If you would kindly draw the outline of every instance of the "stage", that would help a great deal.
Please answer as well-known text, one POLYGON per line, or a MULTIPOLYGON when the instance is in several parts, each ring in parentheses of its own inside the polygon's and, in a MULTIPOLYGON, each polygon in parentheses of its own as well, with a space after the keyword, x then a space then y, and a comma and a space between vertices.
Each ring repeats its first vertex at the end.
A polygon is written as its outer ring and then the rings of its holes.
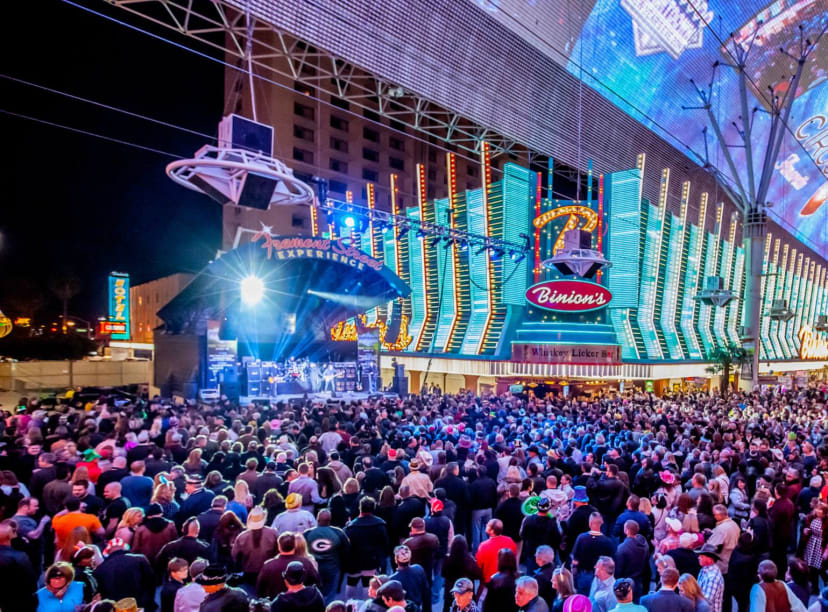
POLYGON ((372 393, 355 391, 349 392, 334 392, 322 392, 295 394, 282 394, 264 397, 263 396, 251 397, 240 396, 239 400, 241 405, 248 405, 254 402, 274 404, 280 402, 290 403, 307 399, 314 402, 343 402, 359 401, 371 398, 388 398, 395 399, 399 397, 396 393, 386 392, 380 392, 372 393))

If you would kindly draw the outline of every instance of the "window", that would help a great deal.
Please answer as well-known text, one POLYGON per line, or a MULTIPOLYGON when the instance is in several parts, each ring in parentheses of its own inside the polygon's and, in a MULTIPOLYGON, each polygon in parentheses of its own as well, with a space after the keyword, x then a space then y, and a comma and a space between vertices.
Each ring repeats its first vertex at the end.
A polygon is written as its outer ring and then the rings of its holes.
POLYGON ((405 167, 404 160, 397 158, 389 157, 389 163, 390 167, 397 170, 404 171, 405 167))
POLYGON ((363 138, 372 142, 379 142, 380 138, 379 132, 367 127, 363 127, 363 138))
POLYGON ((390 148, 401 152, 405 150, 405 144, 402 139, 391 136, 389 139, 389 144, 390 148))
POLYGON ((331 136, 330 139, 330 148, 336 151, 344 153, 348 153, 348 142, 344 140, 331 136))
POLYGON ((315 88, 312 86, 307 84, 300 81, 294 81, 293 87, 295 91, 307 96, 311 96, 315 95, 315 88))
POLYGON ((336 172, 344 173, 348 173, 348 167, 347 162, 331 158, 329 164, 330 169, 336 172))
POLYGON ((291 223, 292 227, 305 227, 305 219, 302 215, 293 214, 292 216, 291 223))
POLYGON ((381 119, 379 114, 375 112, 368 109, 363 109, 363 115, 365 118, 375 122, 380 122, 381 119))
POLYGON ((311 120, 315 120, 315 111, 313 107, 307 106, 297 102, 294 102, 294 114, 303 118, 311 120))
POLYGON ((402 123, 398 121, 394 120, 390 120, 390 127, 396 131, 405 133, 406 131, 406 126, 402 123))
POLYGON ((348 130, 348 121, 335 115, 331 115, 330 120, 330 125, 332 128, 347 132, 348 130))
POLYGON ((293 158, 294 160, 310 164, 313 164, 313 153, 296 147, 294 147, 293 152, 293 158))
POLYGON ((372 181, 377 183, 379 176, 377 171, 366 168, 362 169, 362 176, 363 180, 372 181))
POLYGON ((334 180, 330 180, 328 184, 329 191, 338 193, 339 194, 344 194, 347 190, 347 184, 343 182, 334 180))
POLYGON ((344 110, 349 110, 350 106, 348 102, 340 98, 331 95, 331 104, 334 106, 344 110))
POLYGON ((379 152, 375 150, 367 148, 363 148, 362 154, 363 158, 369 161, 375 162, 379 162, 379 152))
POLYGON ((311 142, 315 141, 314 140, 314 131, 310 129, 298 125, 294 125, 293 129, 294 137, 303 140, 311 142))

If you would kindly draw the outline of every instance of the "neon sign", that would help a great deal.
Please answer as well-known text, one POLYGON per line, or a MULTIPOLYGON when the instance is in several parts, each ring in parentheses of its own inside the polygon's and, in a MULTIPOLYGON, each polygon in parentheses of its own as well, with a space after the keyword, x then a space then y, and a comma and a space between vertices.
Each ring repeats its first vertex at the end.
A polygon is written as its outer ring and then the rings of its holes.
MULTIPOLYGON (((361 325, 368 329, 377 329, 378 333, 379 341, 383 349, 389 351, 401 351, 410 345, 413 339, 408 333, 408 317, 402 314, 399 332, 396 340, 392 341, 386 339, 387 329, 387 325, 385 321, 379 320, 373 323, 368 323, 365 315, 359 315, 361 325)), ((357 327, 354 319, 349 321, 340 321, 331 328, 331 339, 334 341, 356 341, 358 337, 357 327)))
POLYGON ((607 288, 595 283, 579 280, 556 280, 543 282, 532 286, 526 292, 526 299, 534 306, 554 311, 573 312, 585 312, 599 309, 608 305, 612 299, 612 294, 607 288))
POLYGON ((599 220, 599 214, 587 206, 575 205, 568 205, 552 209, 540 215, 533 220, 533 226, 538 230, 553 220, 558 218, 567 216, 568 218, 557 238, 553 248, 553 255, 564 246, 564 235, 567 231, 577 229, 581 218, 585 218, 585 223, 581 229, 591 232, 597 227, 599 220))
POLYGON ((261 247, 267 251, 267 259, 277 259, 282 260, 305 257, 335 261, 362 270, 367 266, 375 270, 379 270, 383 267, 383 263, 373 258, 351 245, 349 240, 343 239, 334 239, 293 237, 281 239, 276 239, 264 228, 252 237, 251 242, 263 241, 261 247))
POLYGON ((686 0, 621 0, 621 6, 632 18, 636 56, 643 56, 666 51, 675 61, 686 49, 699 48, 703 45, 703 30, 713 16, 705 0, 697 1, 695 6, 686 0))
POLYGON ((129 275, 124 273, 112 272, 109 276, 109 321, 113 322, 122 323, 124 327, 124 331, 112 334, 112 339, 129 339, 129 323, 130 319, 129 304, 129 275))
POLYGON ((828 359, 828 337, 815 331, 809 327, 801 327, 798 334, 800 342, 800 359, 828 359))

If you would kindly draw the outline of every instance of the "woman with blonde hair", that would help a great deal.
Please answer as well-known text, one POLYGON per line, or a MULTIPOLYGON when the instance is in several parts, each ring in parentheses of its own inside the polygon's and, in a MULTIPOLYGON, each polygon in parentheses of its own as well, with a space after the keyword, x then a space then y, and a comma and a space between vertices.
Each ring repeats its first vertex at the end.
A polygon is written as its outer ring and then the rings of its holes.
POLYGON ((253 499, 249 492, 249 487, 246 481, 240 479, 235 483, 233 500, 227 504, 227 511, 233 512, 240 520, 243 524, 246 523, 249 510, 253 504, 253 499))
POLYGON ((114 534, 114 538, 119 538, 131 546, 134 534, 138 527, 144 519, 144 509, 133 507, 126 510, 123 515, 114 534))
POLYGON ((294 555, 300 557, 308 559, 318 571, 318 565, 316 560, 313 556, 308 554, 307 549, 308 547, 307 542, 303 534, 299 533, 295 533, 295 546, 294 555))
POLYGON ((164 519, 173 520, 180 508, 179 504, 175 500, 175 487, 173 483, 164 478, 159 482, 155 488, 151 499, 151 503, 157 503, 162 507, 164 519))
POLYGON ((562 567, 554 570, 552 580, 552 585, 557 594, 556 598, 550 607, 550 612, 562 612, 566 601, 569 597, 576 594, 573 577, 571 573, 568 569, 562 567))
POLYGON ((686 573, 679 578, 678 586, 680 595, 688 599, 692 602, 694 608, 694 612, 710 612, 710 606, 703 594, 700 587, 693 575, 686 573))
POLYGON ((202 459, 202 450, 199 448, 193 448, 190 452, 186 460, 182 465, 187 475, 203 475, 207 464, 207 462, 202 459))

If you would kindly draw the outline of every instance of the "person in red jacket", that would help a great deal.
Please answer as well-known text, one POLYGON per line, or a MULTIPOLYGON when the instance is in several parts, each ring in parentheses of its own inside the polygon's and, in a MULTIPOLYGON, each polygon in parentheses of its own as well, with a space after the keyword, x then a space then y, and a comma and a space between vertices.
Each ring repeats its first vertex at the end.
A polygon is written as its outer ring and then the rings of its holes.
POLYGON ((510 537, 503 535, 503 522, 497 519, 492 519, 487 523, 486 532, 488 539, 481 543, 478 549, 476 557, 477 562, 482 572, 482 579, 484 583, 488 583, 491 578, 497 571, 498 552, 504 548, 512 550, 517 556, 517 545, 510 537))

